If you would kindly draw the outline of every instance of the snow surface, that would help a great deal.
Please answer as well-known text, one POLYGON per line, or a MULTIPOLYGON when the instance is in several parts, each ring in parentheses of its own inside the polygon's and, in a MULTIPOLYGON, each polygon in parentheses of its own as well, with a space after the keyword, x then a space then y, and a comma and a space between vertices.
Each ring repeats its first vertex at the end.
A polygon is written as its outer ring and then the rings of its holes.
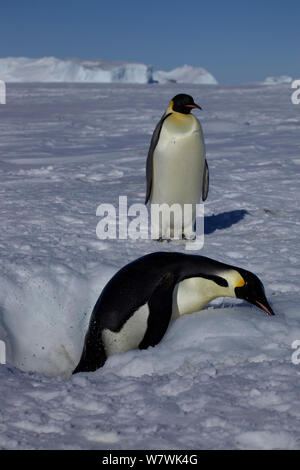
POLYGON ((153 66, 140 63, 114 62, 101 60, 88 60, 75 58, 65 59, 60 59, 53 57, 44 57, 35 59, 20 57, 0 58, 0 79, 6 82, 86 82, 109 83, 151 83, 155 81, 162 83, 170 81, 181 83, 210 84, 216 84, 217 82, 213 76, 204 69, 185 65, 169 72, 159 71, 153 73, 153 66))
POLYGON ((1 183, 0 338, 6 342, 7 365, 0 365, 0 449, 300 449, 299 365, 292 363, 292 341, 300 339, 299 288, 300 269, 299 228, 300 108, 290 102, 290 86, 264 87, 259 86, 225 87, 164 85, 80 84, 7 84, 7 105, 0 105, 0 169, 1 183), (210 192, 205 207, 205 244, 200 254, 254 271, 261 279, 276 316, 272 317, 246 303, 232 299, 218 299, 204 310, 174 321, 159 346, 143 351, 134 351, 109 357, 104 367, 93 373, 69 374, 79 358, 91 310, 103 287, 116 270, 137 257, 156 250, 185 251, 184 245, 176 242, 160 244, 147 240, 100 240, 96 238, 97 206, 101 203, 118 204, 118 195, 127 195, 129 204, 143 202, 145 191, 145 162, 152 131, 169 101, 178 92, 188 92, 204 109, 196 112, 203 126, 211 179, 210 192))

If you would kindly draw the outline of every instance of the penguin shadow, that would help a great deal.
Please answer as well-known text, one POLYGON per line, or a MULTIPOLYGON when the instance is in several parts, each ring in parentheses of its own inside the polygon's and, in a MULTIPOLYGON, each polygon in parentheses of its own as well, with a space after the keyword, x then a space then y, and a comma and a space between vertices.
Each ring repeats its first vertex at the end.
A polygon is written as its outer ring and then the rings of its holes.
POLYGON ((239 223, 245 216, 250 213, 246 210, 235 210, 231 211, 224 212, 216 215, 205 216, 204 223, 204 234, 207 235, 211 234, 217 230, 221 230, 226 229, 230 227, 235 224, 239 223))

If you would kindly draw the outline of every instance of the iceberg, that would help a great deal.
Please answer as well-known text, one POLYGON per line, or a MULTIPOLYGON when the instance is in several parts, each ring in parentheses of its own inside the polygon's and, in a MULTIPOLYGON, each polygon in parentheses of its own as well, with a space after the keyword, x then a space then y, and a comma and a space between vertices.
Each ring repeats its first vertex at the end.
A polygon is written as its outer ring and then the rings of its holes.
POLYGON ((185 64, 184 66, 176 68, 168 72, 164 71, 154 71, 153 76, 154 80, 160 83, 176 82, 177 83, 203 84, 218 84, 217 80, 208 72, 203 68, 190 66, 185 64))
POLYGON ((291 83, 293 80, 293 78, 289 76, 285 75, 282 75, 278 77, 267 77, 262 84, 267 85, 273 85, 291 83))
POLYGON ((97 59, 86 59, 72 58, 60 59, 53 57, 32 58, 18 57, 9 57, 7 58, 0 58, 0 80, 7 82, 80 82, 103 83, 138 83, 143 84, 156 82, 161 83, 175 82, 179 83, 202 84, 217 84, 216 79, 208 72, 203 68, 186 65, 174 69, 168 72, 164 71, 153 71, 153 66, 142 63, 126 62, 116 62, 97 59))
POLYGON ((112 62, 107 61, 97 60, 65 59, 58 59, 54 57, 45 57, 37 59, 8 57, 0 59, 0 79, 6 82, 87 82, 110 83, 116 82, 125 83, 149 83, 152 79, 152 66, 140 63, 112 62))

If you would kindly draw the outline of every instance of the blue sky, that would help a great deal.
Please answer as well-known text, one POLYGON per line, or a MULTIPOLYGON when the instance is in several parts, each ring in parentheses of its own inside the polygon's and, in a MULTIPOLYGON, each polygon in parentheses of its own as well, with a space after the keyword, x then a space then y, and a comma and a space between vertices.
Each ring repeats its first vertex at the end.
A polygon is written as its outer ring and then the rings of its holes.
POLYGON ((113 60, 139 61, 151 64, 157 69, 169 70, 184 64, 204 67, 214 75, 220 83, 228 84, 262 80, 267 76, 286 74, 300 79, 300 2, 295 0, 180 0, 138 0, 12 0, 0 2, 0 57, 16 56, 37 57, 43 56, 97 58, 113 60))

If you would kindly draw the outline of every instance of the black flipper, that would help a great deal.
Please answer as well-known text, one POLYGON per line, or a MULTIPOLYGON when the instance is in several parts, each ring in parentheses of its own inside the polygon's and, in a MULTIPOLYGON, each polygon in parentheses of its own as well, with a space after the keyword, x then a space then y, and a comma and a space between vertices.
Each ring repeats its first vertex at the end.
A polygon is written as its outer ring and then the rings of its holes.
POLYGON ((160 283, 158 287, 155 289, 148 302, 148 306, 150 311, 148 322, 147 330, 143 339, 139 345, 139 349, 145 349, 150 346, 154 346, 158 344, 166 333, 172 314, 173 291, 176 282, 175 278, 171 274, 167 274, 160 283))
POLYGON ((202 192, 202 199, 204 202, 207 198, 209 187, 209 170, 208 165, 206 160, 205 159, 204 171, 203 175, 202 192))
POLYGON ((163 116, 157 125, 153 133, 148 153, 146 165, 146 193, 145 204, 147 204, 151 194, 152 185, 153 171, 153 154, 158 142, 161 130, 163 123, 167 117, 171 115, 173 113, 167 113, 169 114, 163 116))

